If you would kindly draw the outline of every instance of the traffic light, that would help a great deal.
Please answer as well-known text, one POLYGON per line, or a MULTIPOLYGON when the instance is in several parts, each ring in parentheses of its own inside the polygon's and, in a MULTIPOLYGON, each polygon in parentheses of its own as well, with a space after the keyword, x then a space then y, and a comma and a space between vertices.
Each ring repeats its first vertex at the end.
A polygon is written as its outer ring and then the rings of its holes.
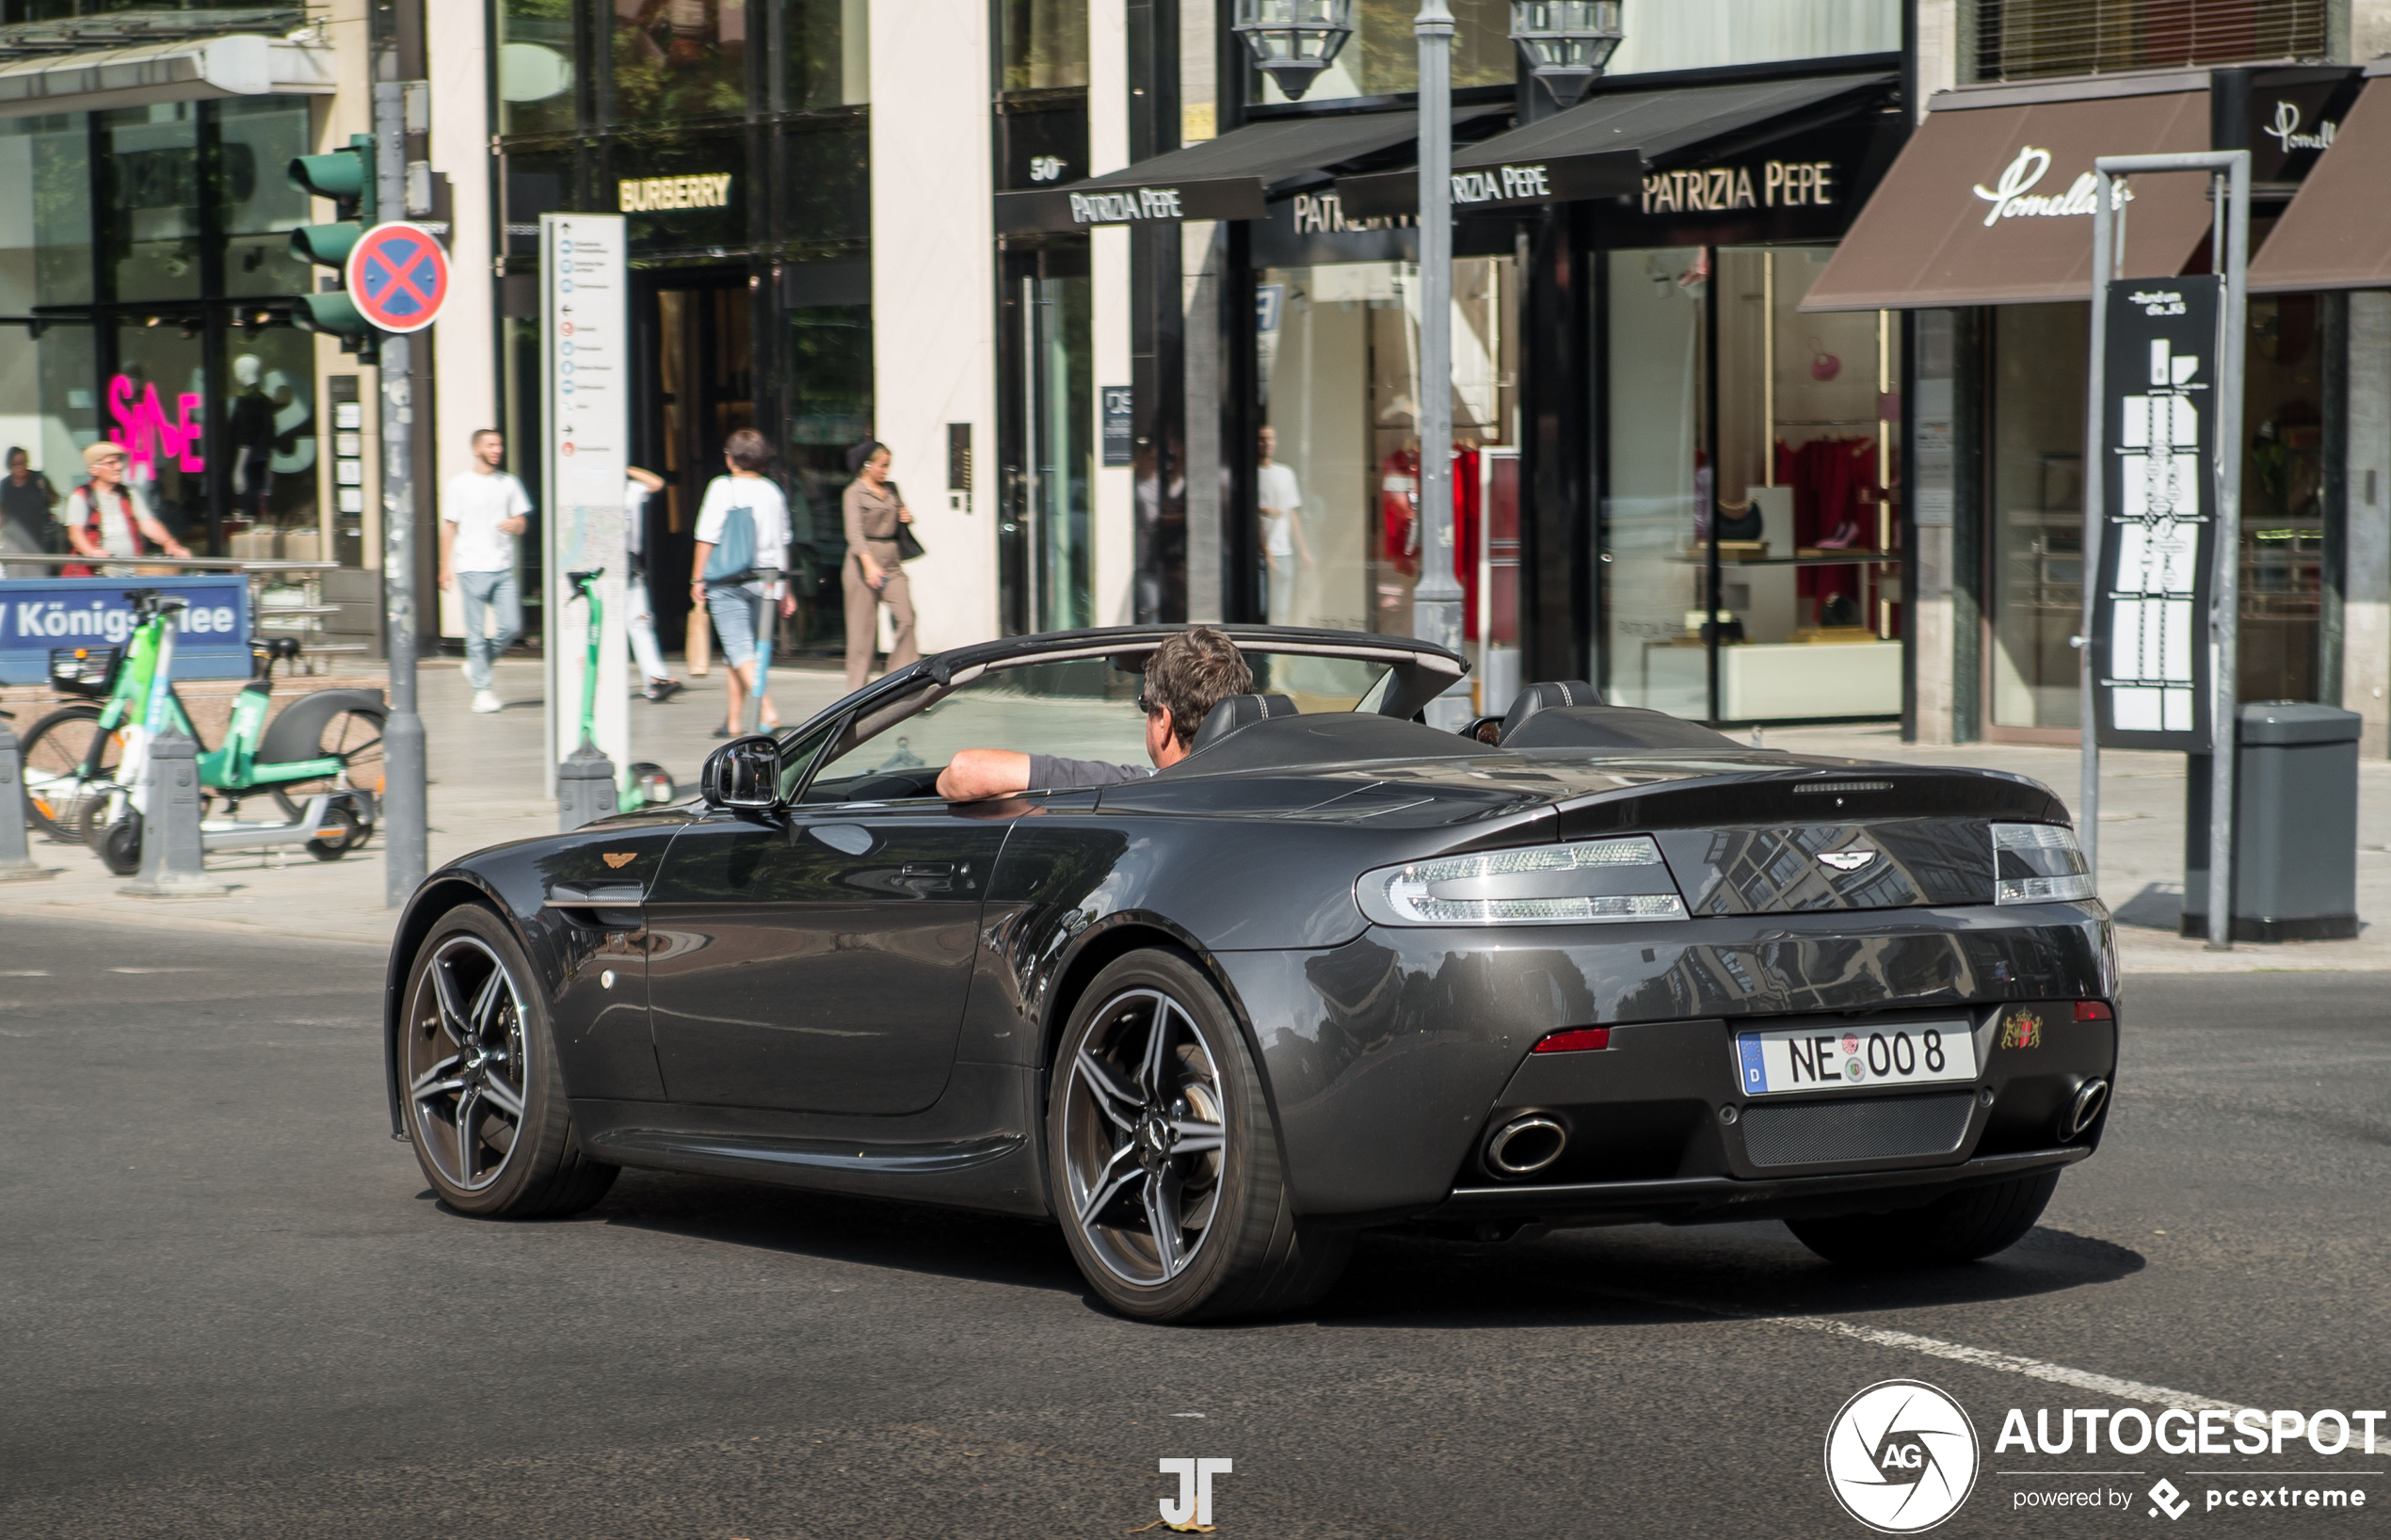
MULTIPOLYGON (((303 192, 334 201, 339 223, 302 226, 291 232, 289 253, 295 259, 342 271, 352 249, 376 220, 376 143, 370 135, 352 136, 347 148, 292 159, 288 168, 289 183, 303 192)), ((339 336, 345 351, 356 352, 370 361, 377 349, 377 335, 346 294, 336 290, 302 296, 292 318, 299 329, 339 336)))

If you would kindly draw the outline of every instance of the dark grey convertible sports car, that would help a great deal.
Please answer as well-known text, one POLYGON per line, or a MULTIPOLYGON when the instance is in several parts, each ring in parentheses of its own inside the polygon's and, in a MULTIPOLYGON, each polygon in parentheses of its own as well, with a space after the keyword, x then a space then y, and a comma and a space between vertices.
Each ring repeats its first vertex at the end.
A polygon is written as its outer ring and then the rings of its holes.
POLYGON ((393 1122, 445 1201, 469 1214, 529 1218, 588 1207, 626 1163, 1055 1218, 1093 1289, 1124 1313, 1161 1320, 1291 1309, 1330 1285, 1361 1227, 1403 1225, 1493 1238, 1535 1226, 1780 1218, 1824 1257, 1853 1264, 1951 1263, 2001 1250, 2030 1227, 2063 1169, 2097 1147, 2116 1053, 2113 940, 2059 800, 2018 776, 1763 752, 1661 714, 1599 705, 1582 682, 1531 685, 1500 722, 1463 737, 1415 719, 1465 669, 1460 658, 1401 637, 1232 627, 1259 692, 1220 702, 1179 763, 1131 784, 947 805, 932 790, 939 768, 963 746, 1141 761, 1140 669, 1169 627, 1053 634, 955 650, 894 673, 794 730, 717 750, 698 800, 479 852, 427 879, 400 923, 387 984, 387 1062, 393 1122))

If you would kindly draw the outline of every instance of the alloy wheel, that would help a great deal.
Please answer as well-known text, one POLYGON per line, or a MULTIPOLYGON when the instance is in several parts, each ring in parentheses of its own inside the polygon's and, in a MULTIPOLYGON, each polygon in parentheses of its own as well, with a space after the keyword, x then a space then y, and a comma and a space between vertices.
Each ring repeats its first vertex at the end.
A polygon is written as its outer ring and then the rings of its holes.
POLYGON ((1128 1284, 1147 1289, 1167 1283, 1184 1272, 1201 1253, 1218 1208, 1228 1153, 1218 1058, 1190 1010, 1159 989, 1140 988, 1115 997, 1099 1012, 1070 1063, 1064 1109, 1065 1174, 1071 1214, 1089 1246, 1105 1269, 1128 1284))
POLYGON ((502 1175, 521 1135, 528 1081, 525 1044, 526 1013, 515 981, 492 949, 473 936, 453 935, 439 942, 418 980, 410 1010, 406 1068, 417 1146, 447 1182, 467 1193, 486 1188, 502 1175))

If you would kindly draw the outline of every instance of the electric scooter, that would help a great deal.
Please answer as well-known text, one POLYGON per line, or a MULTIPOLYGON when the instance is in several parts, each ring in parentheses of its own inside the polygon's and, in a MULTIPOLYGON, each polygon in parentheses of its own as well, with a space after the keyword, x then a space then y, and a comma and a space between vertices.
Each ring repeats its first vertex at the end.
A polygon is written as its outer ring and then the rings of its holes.
MULTIPOLYGON (((569 571, 566 577, 573 589, 587 604, 587 644, 582 689, 581 728, 583 744, 594 746, 595 716, 598 673, 602 639, 602 602, 595 586, 604 569, 569 571)), ((668 773, 652 762, 634 762, 618 785, 618 810, 625 813, 651 805, 668 804, 677 798, 677 786, 668 773)))
MULTIPOLYGON (((319 691, 288 707, 270 733, 264 730, 274 662, 297 655, 297 643, 288 638, 251 643, 256 669, 236 699, 226 742, 199 757, 201 786, 223 799, 232 813, 243 795, 270 790, 292 814, 286 821, 202 820, 201 843, 208 849, 303 843, 318 860, 335 860, 371 838, 377 791, 350 783, 351 753, 277 761, 267 756, 296 730, 319 735, 329 719, 319 707, 371 719, 374 744, 378 745, 382 710, 378 697, 357 691, 319 691), (287 788, 329 778, 334 785, 296 804, 287 788)), ((132 590, 136 627, 122 656, 95 658, 93 649, 57 650, 52 656, 53 683, 75 693, 107 692, 109 704, 95 716, 99 730, 69 789, 53 777, 39 788, 42 799, 73 796, 76 832, 116 875, 133 875, 140 867, 143 821, 147 813, 146 762, 157 739, 171 726, 199 743, 198 735, 171 685, 177 615, 187 602, 152 590, 132 590), (120 762, 104 770, 99 762, 111 740, 122 745, 120 762)), ((72 712, 90 721, 90 708, 69 708, 36 727, 37 738, 72 712)), ((37 800, 36 821, 47 822, 37 800)))

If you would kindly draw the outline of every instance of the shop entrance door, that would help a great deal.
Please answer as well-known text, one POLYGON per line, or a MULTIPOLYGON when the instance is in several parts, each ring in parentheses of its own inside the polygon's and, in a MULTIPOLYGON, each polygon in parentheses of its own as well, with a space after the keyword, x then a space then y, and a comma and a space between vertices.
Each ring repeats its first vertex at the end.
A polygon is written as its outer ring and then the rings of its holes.
POLYGON ((634 409, 634 463, 663 476, 666 490, 649 502, 644 536, 650 594, 660 643, 667 651, 683 646, 690 604, 688 584, 697 513, 708 482, 724 472, 723 446, 731 431, 755 426, 755 357, 751 293, 745 269, 699 269, 634 274, 633 315, 636 337, 639 392, 634 409))
POLYGON ((1000 577, 1008 633, 1067 630, 1093 625, 1091 511, 1094 475, 1091 291, 1085 243, 1007 253, 1003 302, 1007 324, 1004 348, 1006 505, 1000 577))

